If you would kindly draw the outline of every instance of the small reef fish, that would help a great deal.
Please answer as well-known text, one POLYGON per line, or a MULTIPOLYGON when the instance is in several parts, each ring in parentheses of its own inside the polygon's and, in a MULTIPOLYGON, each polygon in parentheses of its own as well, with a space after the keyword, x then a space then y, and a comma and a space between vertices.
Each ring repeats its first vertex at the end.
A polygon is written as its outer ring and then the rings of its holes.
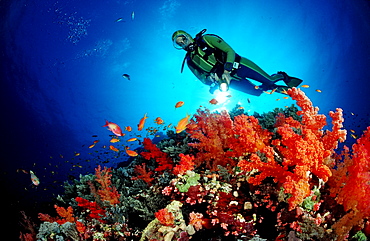
POLYGON ((180 101, 176 103, 175 108, 178 108, 183 106, 184 104, 184 102, 182 101, 180 101))
POLYGON ((164 123, 163 119, 162 119, 159 117, 158 117, 153 121, 157 124, 160 125, 164 123))
POLYGON ((133 10, 131 14, 131 19, 134 20, 135 16, 135 14, 133 10))
POLYGON ((28 172, 24 169, 17 169, 17 172, 22 172, 26 174, 30 173, 28 172))
POLYGON ((250 104, 251 103, 250 98, 247 98, 247 102, 250 104))
POLYGON ((138 125, 138 131, 140 131, 144 128, 145 120, 149 117, 145 116, 148 114, 145 114, 143 118, 142 117, 138 125))
POLYGON ((87 148, 91 148, 90 149, 94 147, 96 145, 94 144, 91 145, 87 148))
POLYGON ((124 23, 123 18, 119 18, 115 20, 115 22, 119 22, 123 21, 124 23))
POLYGON ((276 101, 280 101, 279 97, 277 100, 276 98, 276 101))
POLYGON ((176 133, 179 133, 186 129, 187 125, 189 121, 190 116, 188 113, 187 116, 181 119, 178 123, 176 127, 176 133))
POLYGON ((75 153, 74 156, 80 156, 80 153, 75 153))
POLYGON ((254 86, 254 87, 256 90, 259 89, 259 86, 254 86))
POLYGON ((134 157, 138 156, 138 153, 134 151, 127 149, 126 148, 126 152, 129 156, 134 157))
POLYGON ((110 144, 109 149, 116 152, 119 152, 119 149, 118 149, 112 145, 111 146, 110 144))
POLYGON ((104 127, 108 127, 108 131, 109 130, 114 134, 117 136, 123 136, 123 134, 121 128, 116 124, 112 122, 110 122, 106 120, 106 125, 102 126, 104 127))
POLYGON ((127 126, 125 127, 126 131, 131 132, 132 130, 131 126, 127 126))
POLYGON ((311 86, 307 85, 301 85, 302 88, 309 88, 311 86))
POLYGON ((322 91, 320 89, 316 89, 316 92, 321 93, 322 91))
POLYGON ((127 142, 131 142, 139 140, 136 138, 131 138, 127 140, 127 142))
POLYGON ((109 141, 112 143, 116 143, 120 141, 118 138, 113 138, 109 141))
POLYGON ((37 186, 41 183, 40 182, 38 178, 31 169, 29 172, 31 176, 31 180, 33 185, 37 186))
POLYGON ((289 97, 283 97, 283 99, 289 99, 289 97))
POLYGON ((130 80, 130 75, 127 74, 123 74, 122 77, 128 80, 130 80))
POLYGON ((214 98, 210 100, 209 103, 213 104, 214 105, 218 104, 218 101, 214 98))

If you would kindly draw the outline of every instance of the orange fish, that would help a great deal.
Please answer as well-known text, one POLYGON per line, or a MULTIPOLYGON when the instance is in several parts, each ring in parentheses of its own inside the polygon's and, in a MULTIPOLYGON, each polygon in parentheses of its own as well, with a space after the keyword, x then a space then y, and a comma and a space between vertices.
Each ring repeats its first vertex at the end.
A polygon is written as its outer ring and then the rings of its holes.
POLYGON ((119 149, 118 149, 112 145, 111 146, 110 144, 109 149, 116 152, 119 152, 119 149))
POLYGON ((286 90, 282 90, 280 93, 288 95, 287 91, 286 90))
POLYGON ((155 122, 155 123, 160 125, 164 123, 164 121, 159 117, 157 117, 154 122, 155 122))
POLYGON ((255 89, 259 89, 259 86, 254 86, 255 89))
POLYGON ((176 103, 175 108, 178 108, 184 105, 184 102, 182 101, 180 101, 176 103))
POLYGON ((131 138, 126 141, 128 142, 137 141, 139 139, 135 138, 131 138))
POLYGON ((355 133, 355 131, 351 129, 350 131, 353 133, 355 133))
POLYGON ((94 144, 93 144, 88 147, 88 148, 92 148, 96 145, 94 144))
POLYGON ((219 102, 214 98, 210 100, 209 103, 213 104, 214 105, 215 105, 219 102))
POLYGON ((81 154, 79 153, 75 153, 74 156, 79 156, 81 154))
POLYGON ((132 130, 131 126, 127 126, 126 128, 125 126, 126 131, 127 131, 131 132, 132 130))
POLYGON ((99 140, 95 140, 93 143, 95 144, 99 142, 99 140))
POLYGON ((187 116, 181 119, 178 123, 176 127, 176 133, 179 133, 186 129, 186 127, 189 121, 190 116, 188 113, 187 116))
POLYGON ((115 143, 121 141, 117 138, 113 138, 110 140, 111 143, 115 143))
POLYGON ((236 109, 244 109, 244 107, 241 107, 241 106, 236 109))
POLYGON ((319 93, 323 92, 319 89, 317 89, 315 90, 319 93))
POLYGON ((115 134, 117 136, 123 136, 122 130, 121 129, 117 124, 110 122, 109 123, 106 119, 106 125, 102 126, 104 127, 108 127, 108 130, 112 131, 114 135, 115 134))
POLYGON ((143 118, 142 117, 138 125, 138 130, 141 131, 144 127, 145 121, 148 117, 147 118, 146 113, 143 118))
POLYGON ((283 99, 289 99, 289 97, 283 97, 283 99))
POLYGON ((301 85, 302 88, 309 88, 311 86, 307 85, 301 85))
POLYGON ((277 101, 281 100, 279 99, 279 98, 275 100, 277 101))
POLYGON ((134 151, 127 149, 126 148, 126 153, 130 156, 134 157, 138 156, 138 153, 134 151))

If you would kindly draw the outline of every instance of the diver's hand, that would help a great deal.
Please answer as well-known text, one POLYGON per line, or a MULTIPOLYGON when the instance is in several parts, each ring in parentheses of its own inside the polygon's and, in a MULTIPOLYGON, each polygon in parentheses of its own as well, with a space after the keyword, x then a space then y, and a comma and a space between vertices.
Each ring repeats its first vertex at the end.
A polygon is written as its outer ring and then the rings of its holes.
POLYGON ((224 70, 224 73, 222 75, 222 80, 226 81, 227 85, 230 85, 231 77, 230 72, 226 70, 224 70))

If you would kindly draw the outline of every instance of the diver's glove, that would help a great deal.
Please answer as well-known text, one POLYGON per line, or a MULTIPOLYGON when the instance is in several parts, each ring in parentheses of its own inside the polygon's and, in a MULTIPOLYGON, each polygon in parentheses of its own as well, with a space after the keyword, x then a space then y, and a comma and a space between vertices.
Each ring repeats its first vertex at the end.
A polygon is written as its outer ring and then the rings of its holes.
POLYGON ((213 95, 214 93, 218 88, 216 84, 214 83, 213 82, 210 86, 209 92, 213 95))

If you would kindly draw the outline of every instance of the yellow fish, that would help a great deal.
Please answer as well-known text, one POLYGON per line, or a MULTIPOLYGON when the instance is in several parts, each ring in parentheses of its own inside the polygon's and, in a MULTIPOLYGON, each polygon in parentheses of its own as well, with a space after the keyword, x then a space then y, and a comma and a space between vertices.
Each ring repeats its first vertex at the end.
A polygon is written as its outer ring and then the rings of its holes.
POLYGON ((311 86, 307 85, 301 85, 302 88, 309 88, 311 86))

